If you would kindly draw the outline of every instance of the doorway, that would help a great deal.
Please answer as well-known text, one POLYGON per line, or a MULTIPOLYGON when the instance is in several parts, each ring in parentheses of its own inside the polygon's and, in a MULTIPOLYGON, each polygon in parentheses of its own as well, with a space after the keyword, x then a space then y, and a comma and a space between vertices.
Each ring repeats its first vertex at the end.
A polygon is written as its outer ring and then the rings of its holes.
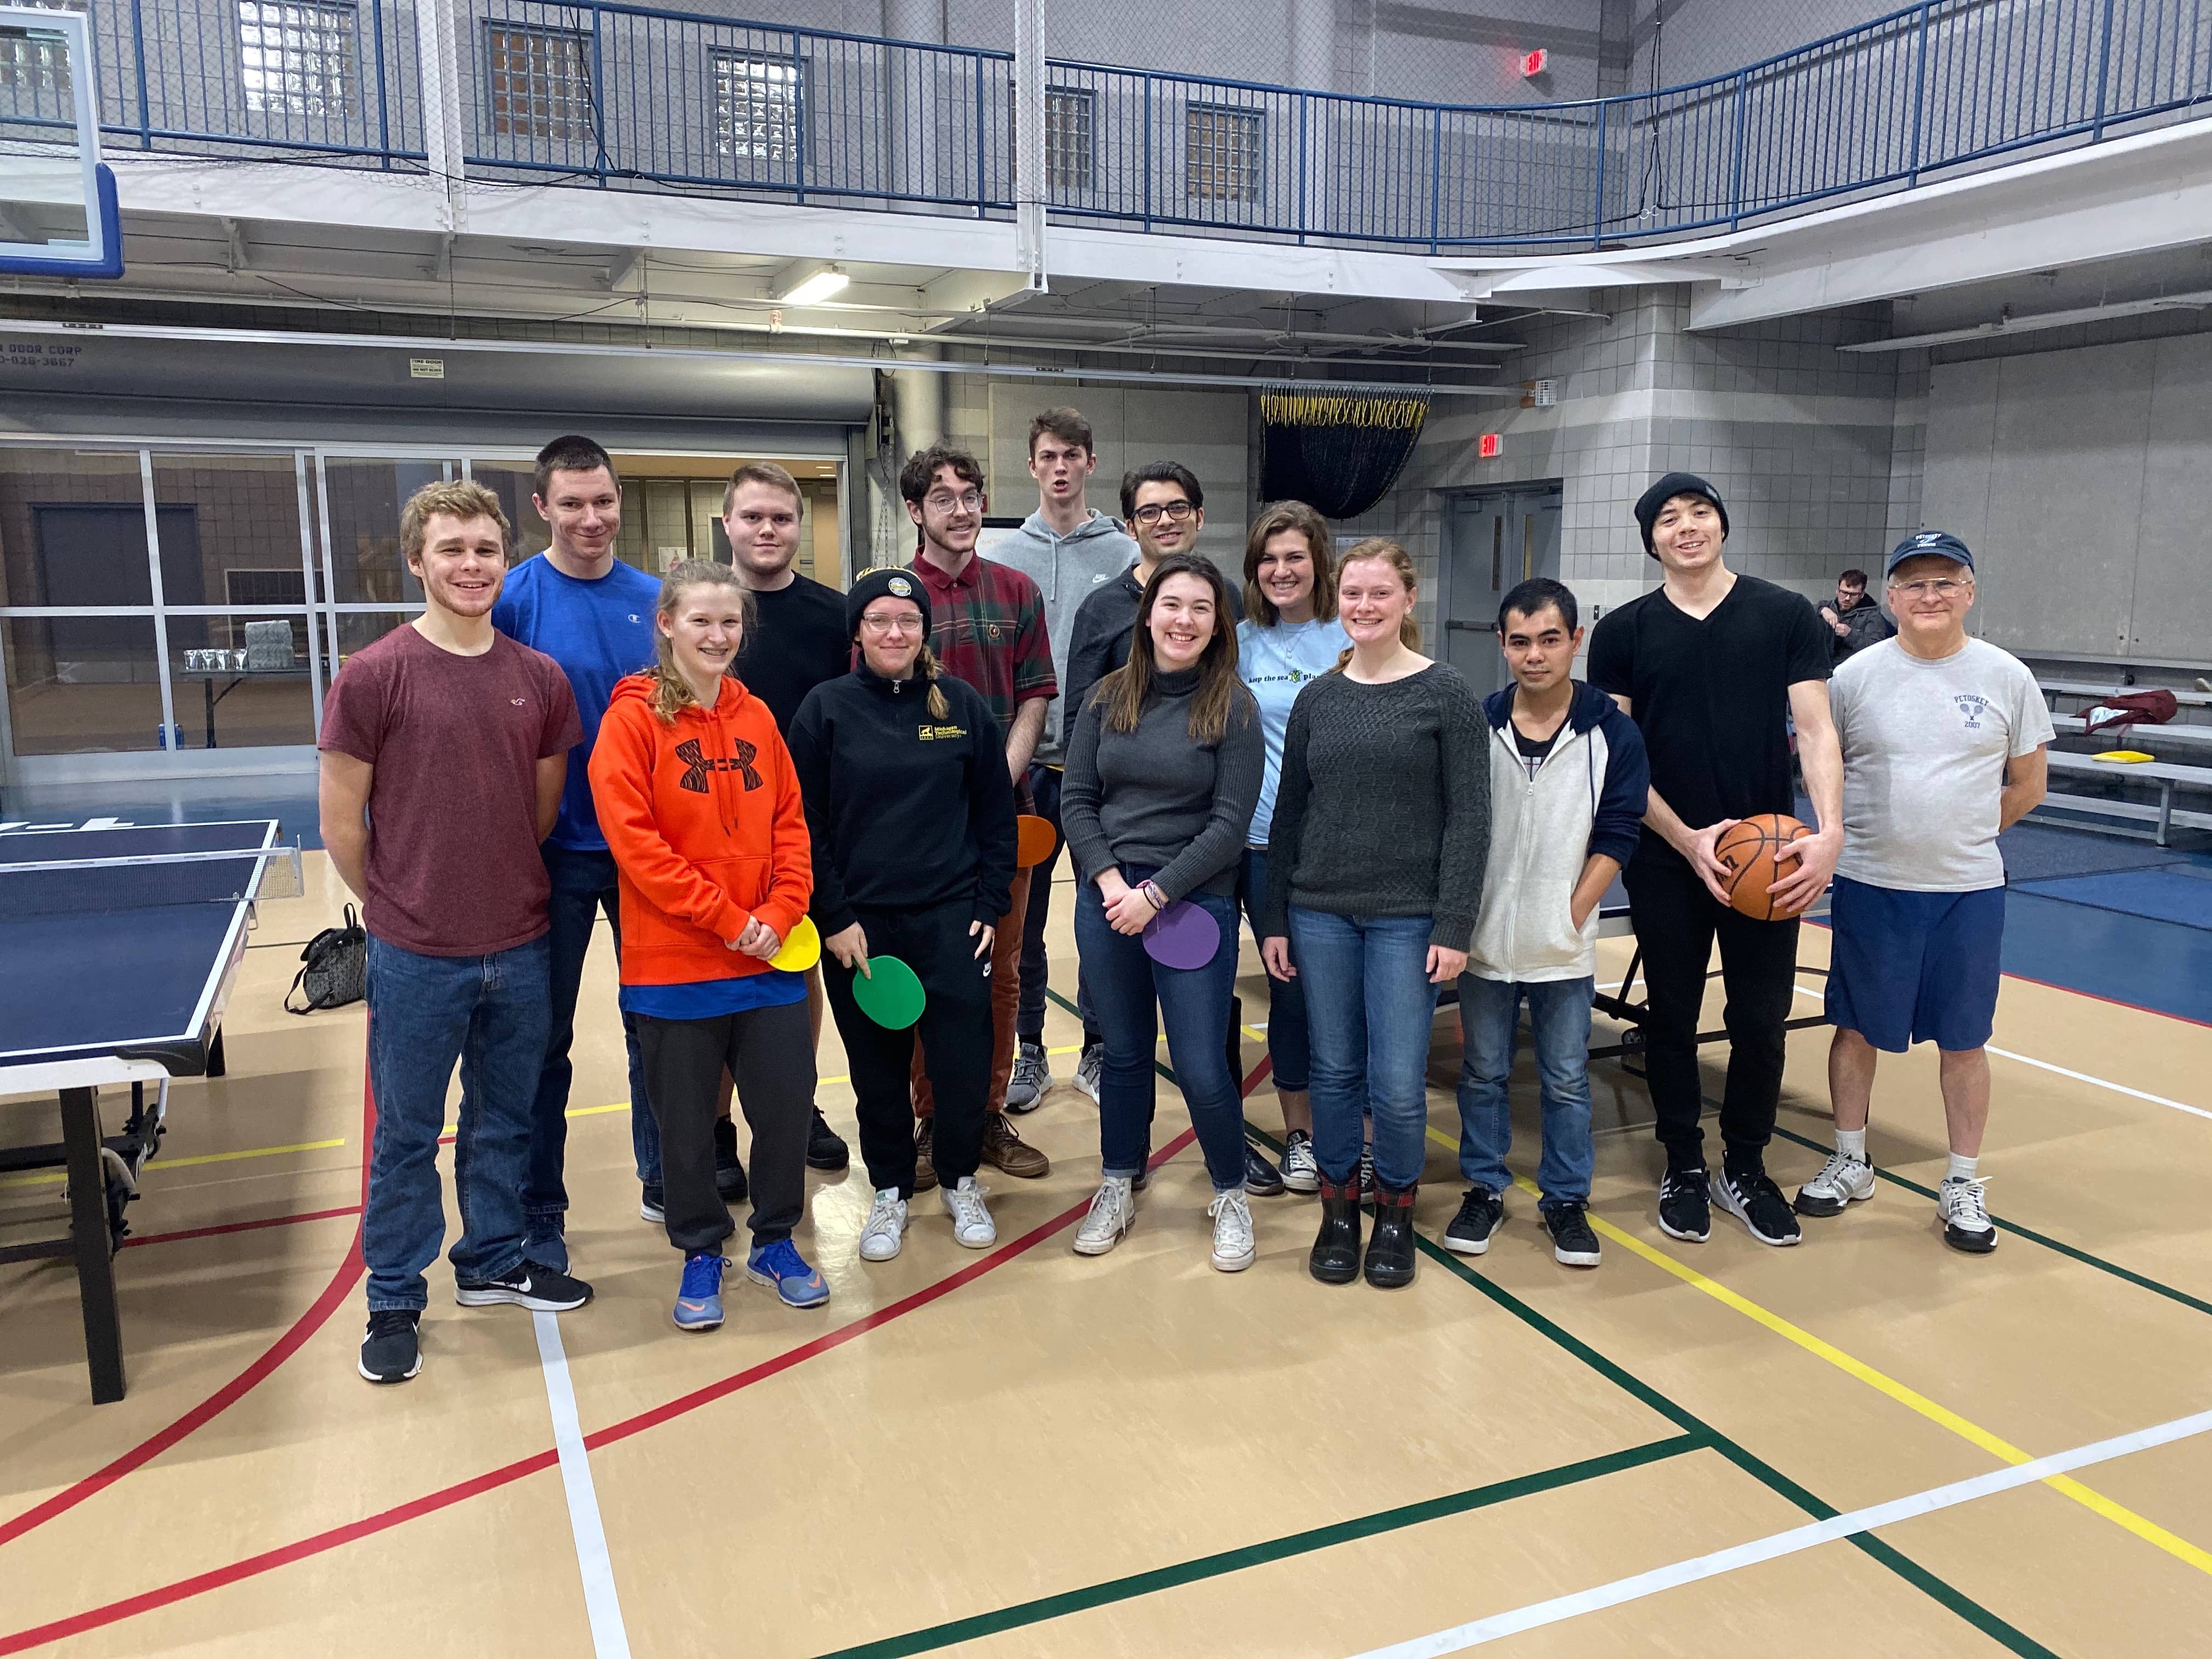
POLYGON ((1486 696, 1504 685, 1506 676, 1497 638, 1497 616, 1503 597, 1523 580, 1559 576, 1563 488, 1559 482, 1545 482, 1452 496, 1449 500, 1438 605, 1444 637, 1442 658, 1465 676, 1479 695, 1486 696))

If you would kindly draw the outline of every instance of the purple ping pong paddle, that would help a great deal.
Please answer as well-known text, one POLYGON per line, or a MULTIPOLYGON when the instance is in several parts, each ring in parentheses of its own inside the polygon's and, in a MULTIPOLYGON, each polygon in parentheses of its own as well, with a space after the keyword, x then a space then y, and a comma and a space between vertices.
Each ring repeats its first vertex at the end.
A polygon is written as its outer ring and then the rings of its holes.
POLYGON ((1181 969, 1196 969, 1212 961, 1220 945, 1220 926, 1208 911, 1183 899, 1172 903, 1142 930, 1143 946, 1152 957, 1163 965, 1181 969))

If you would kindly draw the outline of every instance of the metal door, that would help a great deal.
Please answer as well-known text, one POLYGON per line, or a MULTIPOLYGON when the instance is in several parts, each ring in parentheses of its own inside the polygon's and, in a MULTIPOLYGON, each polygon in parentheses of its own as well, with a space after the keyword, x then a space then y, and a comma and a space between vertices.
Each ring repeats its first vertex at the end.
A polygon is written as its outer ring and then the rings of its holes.
POLYGON ((1537 576, 1559 576, 1563 489, 1558 483, 1540 483, 1452 497, 1449 504, 1438 611, 1444 619, 1438 657, 1462 672, 1480 695, 1486 696, 1505 684, 1505 671, 1497 641, 1497 616, 1503 597, 1522 580, 1537 576))

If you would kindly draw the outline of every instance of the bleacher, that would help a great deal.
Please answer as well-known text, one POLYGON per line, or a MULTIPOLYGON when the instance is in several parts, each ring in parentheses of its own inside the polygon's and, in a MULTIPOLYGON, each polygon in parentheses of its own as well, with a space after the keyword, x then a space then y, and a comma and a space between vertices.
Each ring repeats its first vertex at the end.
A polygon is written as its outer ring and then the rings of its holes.
POLYGON ((2081 739, 2083 750, 2053 749, 2049 758, 2053 787, 2036 811, 2072 814, 2107 822, 2085 825, 2168 846, 2174 829, 2212 830, 2212 812, 2179 803, 2202 797, 2212 800, 2212 690, 2169 687, 2182 712, 2172 723, 2111 726, 2090 735, 2082 713, 2057 713, 2061 699, 2076 701, 2086 709, 2112 696, 2154 688, 2039 677, 2039 684, 2053 708, 2052 724, 2061 740, 2081 739), (2122 748, 2154 755, 2148 762, 2106 761, 2085 750, 2093 744, 2099 752, 2122 748), (2099 790, 2095 793, 2057 787, 2061 780, 2077 781, 2099 790), (2145 800, 2121 792, 2130 787, 2154 797, 2145 800), (2148 823, 2148 830, 2123 826, 2148 823))

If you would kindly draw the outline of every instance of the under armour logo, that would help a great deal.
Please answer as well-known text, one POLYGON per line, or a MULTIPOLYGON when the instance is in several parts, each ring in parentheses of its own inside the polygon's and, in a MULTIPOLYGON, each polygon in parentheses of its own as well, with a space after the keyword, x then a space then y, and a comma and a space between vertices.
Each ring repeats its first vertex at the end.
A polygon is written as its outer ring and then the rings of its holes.
POLYGON ((693 793, 708 793, 708 775, 714 770, 739 772, 744 791, 749 793, 763 787, 763 781, 751 764, 758 754, 755 744, 741 739, 737 742, 735 756, 726 757, 703 756, 697 738, 688 738, 676 745, 675 754, 688 768, 678 786, 693 793))

